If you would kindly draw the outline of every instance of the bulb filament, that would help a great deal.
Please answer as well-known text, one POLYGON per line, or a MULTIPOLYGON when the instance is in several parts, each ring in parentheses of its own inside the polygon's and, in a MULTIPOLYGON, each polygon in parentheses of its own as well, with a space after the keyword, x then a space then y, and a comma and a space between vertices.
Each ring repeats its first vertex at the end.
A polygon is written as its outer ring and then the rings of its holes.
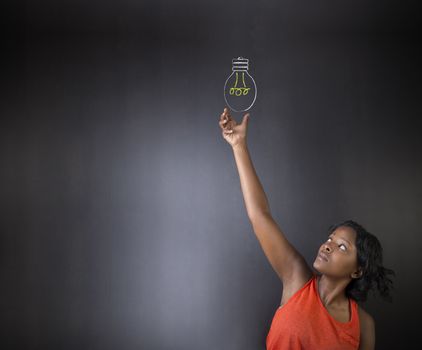
POLYGON ((245 83, 244 76, 244 72, 242 72, 242 77, 243 87, 237 87, 238 81, 239 75, 238 77, 238 72, 236 72, 236 79, 234 87, 230 88, 230 95, 240 96, 243 95, 247 95, 250 89, 251 88, 247 88, 245 83))

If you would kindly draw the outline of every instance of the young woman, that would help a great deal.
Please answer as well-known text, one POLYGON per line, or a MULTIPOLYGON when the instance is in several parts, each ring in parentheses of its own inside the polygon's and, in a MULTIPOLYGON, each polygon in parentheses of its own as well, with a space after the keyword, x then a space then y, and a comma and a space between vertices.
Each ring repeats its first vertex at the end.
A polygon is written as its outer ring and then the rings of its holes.
POLYGON ((357 223, 350 220, 339 223, 330 227, 327 240, 320 246, 313 267, 316 272, 309 267, 303 257, 287 239, 272 217, 266 196, 254 169, 248 150, 246 139, 249 114, 244 115, 242 123, 238 125, 225 107, 219 122, 224 139, 231 145, 238 170, 247 213, 255 233, 263 250, 271 265, 281 280, 283 287, 280 306, 275 313, 266 340, 267 350, 290 350, 302 349, 319 350, 375 349, 375 326, 373 318, 356 303, 360 301, 365 301, 369 290, 377 289, 381 296, 388 298, 392 282, 388 277, 393 271, 382 266, 382 248, 377 238, 357 223))

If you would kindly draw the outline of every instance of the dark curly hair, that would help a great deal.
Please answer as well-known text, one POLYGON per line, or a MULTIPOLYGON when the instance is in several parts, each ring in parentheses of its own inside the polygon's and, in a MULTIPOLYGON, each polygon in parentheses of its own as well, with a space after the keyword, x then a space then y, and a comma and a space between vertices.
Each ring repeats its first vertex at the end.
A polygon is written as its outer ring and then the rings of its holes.
POLYGON ((346 287, 346 295, 351 298, 357 301, 366 301, 369 291, 377 290, 379 295, 384 299, 391 302, 392 298, 390 293, 393 286, 393 282, 387 275, 395 275, 393 270, 386 268, 382 265, 382 247, 377 237, 370 233, 363 227, 359 224, 351 220, 347 220, 333 225, 329 227, 329 235, 339 227, 344 226, 351 227, 356 233, 356 243, 358 264, 361 268, 363 272, 360 278, 353 279, 346 287))

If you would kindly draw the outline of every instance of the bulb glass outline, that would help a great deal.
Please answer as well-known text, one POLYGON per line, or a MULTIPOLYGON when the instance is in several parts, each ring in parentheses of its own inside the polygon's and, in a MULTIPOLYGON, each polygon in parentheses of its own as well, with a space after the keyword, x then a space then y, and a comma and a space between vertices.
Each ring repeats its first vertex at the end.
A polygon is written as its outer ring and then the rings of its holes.
POLYGON ((249 60, 242 57, 232 59, 232 74, 227 79, 224 86, 224 98, 226 103, 231 110, 237 112, 247 111, 252 107, 255 102, 257 95, 257 89, 255 81, 248 71, 249 67, 249 60))

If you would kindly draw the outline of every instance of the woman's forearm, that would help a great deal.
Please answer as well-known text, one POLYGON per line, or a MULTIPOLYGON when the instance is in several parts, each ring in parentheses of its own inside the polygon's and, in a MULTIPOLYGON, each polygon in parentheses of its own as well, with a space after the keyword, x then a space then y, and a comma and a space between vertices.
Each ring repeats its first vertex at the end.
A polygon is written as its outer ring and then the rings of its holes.
POLYGON ((238 145, 233 147, 233 151, 240 179, 241 187, 249 219, 252 220, 257 215, 264 213, 270 214, 270 209, 268 201, 263 188, 256 173, 246 144, 238 145))

